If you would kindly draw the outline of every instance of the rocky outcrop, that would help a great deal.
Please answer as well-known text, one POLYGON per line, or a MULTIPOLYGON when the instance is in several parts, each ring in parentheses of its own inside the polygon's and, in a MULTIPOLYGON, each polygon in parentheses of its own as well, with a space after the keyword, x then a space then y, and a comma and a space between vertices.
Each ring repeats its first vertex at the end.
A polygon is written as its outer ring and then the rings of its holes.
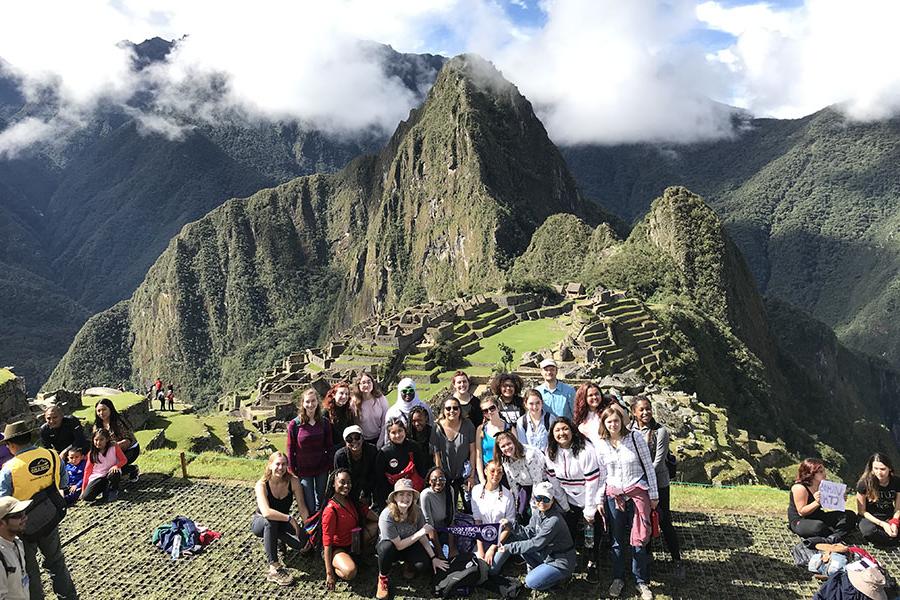
POLYGON ((15 421, 30 414, 26 393, 25 384, 24 380, 15 376, 11 369, 0 368, 0 423, 7 423, 15 421))

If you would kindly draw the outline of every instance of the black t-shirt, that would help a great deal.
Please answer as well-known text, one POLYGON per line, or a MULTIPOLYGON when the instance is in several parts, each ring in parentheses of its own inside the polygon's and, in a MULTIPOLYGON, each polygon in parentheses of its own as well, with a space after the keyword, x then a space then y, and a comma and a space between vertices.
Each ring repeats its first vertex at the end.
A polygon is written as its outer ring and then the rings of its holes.
POLYGON ((44 447, 50 449, 54 449, 58 452, 62 452, 66 448, 71 445, 82 449, 82 451, 87 451, 88 447, 83 428, 79 420, 75 417, 71 415, 64 415, 60 427, 56 429, 50 428, 48 424, 44 423, 40 429, 41 442, 44 447))
MULTIPOLYGON (((887 486, 879 486, 878 491, 878 499, 874 501, 867 499, 866 504, 866 510, 877 518, 883 520, 890 519, 893 515, 895 511, 895 498, 897 493, 900 492, 900 477, 895 476, 891 476, 887 486)), ((866 492, 865 486, 861 481, 857 488, 857 492, 865 496, 866 492)))
POLYGON ((334 461, 335 468, 346 468, 350 470, 351 480, 351 487, 350 498, 357 503, 363 494, 370 502, 373 495, 376 477, 374 468, 377 451, 373 445, 364 442, 362 446, 362 455, 359 461, 352 460, 349 450, 346 446, 335 452, 334 461))

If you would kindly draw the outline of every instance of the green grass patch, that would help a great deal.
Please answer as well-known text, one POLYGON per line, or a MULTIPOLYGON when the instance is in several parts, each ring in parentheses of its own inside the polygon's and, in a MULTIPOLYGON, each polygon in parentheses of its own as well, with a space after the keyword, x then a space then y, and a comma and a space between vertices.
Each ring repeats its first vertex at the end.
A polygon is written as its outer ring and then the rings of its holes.
POLYGON ((250 481, 254 481, 260 478, 265 468, 266 460, 238 457, 233 457, 213 452, 203 452, 196 456, 188 466, 189 477, 250 481))
POLYGON ((515 350, 514 362, 518 360, 524 352, 535 351, 553 346, 564 338, 568 330, 558 320, 549 318, 522 322, 511 326, 496 334, 485 338, 481 341, 482 349, 466 357, 470 363, 485 363, 493 365, 500 361, 501 355, 498 344, 503 343, 511 347, 515 350))
POLYGON ((174 414, 167 418, 169 422, 165 433, 167 440, 175 445, 175 449, 180 450, 190 450, 192 439, 205 436, 207 432, 202 421, 194 414, 174 414))
POLYGON ((727 511, 753 513, 785 513, 788 503, 788 491, 759 485, 751 486, 739 486, 731 488, 708 487, 674 484, 671 488, 672 506, 673 510, 682 511, 727 511))
POLYGON ((286 453, 286 433, 268 433, 264 435, 276 448, 279 452, 286 453))
POLYGON ((148 429, 140 430, 135 432, 135 436, 142 449, 147 447, 148 443, 163 429, 159 428, 157 429, 148 429))
POLYGON ((0 368, 0 385, 5 383, 16 378, 16 376, 10 369, 0 368))
MULTIPOLYGON (((143 451, 136 461, 136 463, 143 472, 152 473, 159 473, 181 476, 180 451, 169 449, 157 449, 155 450, 143 451)), ((186 453, 186 460, 190 462, 196 456, 190 453, 186 453)))
POLYGON ((145 400, 145 397, 131 392, 123 392, 123 393, 107 396, 83 396, 82 400, 84 407, 72 413, 82 421, 93 422, 95 417, 95 406, 98 401, 104 398, 110 400, 118 412, 123 412, 129 408, 145 400))
MULTIPOLYGON (((432 397, 437 393, 445 389, 449 388, 454 371, 447 371, 439 374, 437 383, 417 384, 417 389, 419 397, 421 400, 427 403, 431 401, 432 397)), ((464 368, 468 374, 469 368, 464 368)))

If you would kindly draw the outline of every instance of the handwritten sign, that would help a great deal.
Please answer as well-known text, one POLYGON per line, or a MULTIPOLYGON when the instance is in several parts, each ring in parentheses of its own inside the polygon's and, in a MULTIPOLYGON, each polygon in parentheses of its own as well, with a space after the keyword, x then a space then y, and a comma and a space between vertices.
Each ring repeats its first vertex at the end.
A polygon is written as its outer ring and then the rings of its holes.
POLYGON ((823 509, 845 511, 846 484, 823 480, 819 485, 820 498, 819 502, 823 509))

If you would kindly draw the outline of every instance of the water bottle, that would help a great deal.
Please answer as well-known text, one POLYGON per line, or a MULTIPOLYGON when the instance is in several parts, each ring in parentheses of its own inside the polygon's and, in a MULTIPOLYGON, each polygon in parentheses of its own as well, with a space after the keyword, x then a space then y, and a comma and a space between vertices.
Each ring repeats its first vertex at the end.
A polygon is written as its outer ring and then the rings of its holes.
POLYGON ((594 527, 593 523, 585 522, 584 527, 584 547, 590 549, 594 548, 594 527))

